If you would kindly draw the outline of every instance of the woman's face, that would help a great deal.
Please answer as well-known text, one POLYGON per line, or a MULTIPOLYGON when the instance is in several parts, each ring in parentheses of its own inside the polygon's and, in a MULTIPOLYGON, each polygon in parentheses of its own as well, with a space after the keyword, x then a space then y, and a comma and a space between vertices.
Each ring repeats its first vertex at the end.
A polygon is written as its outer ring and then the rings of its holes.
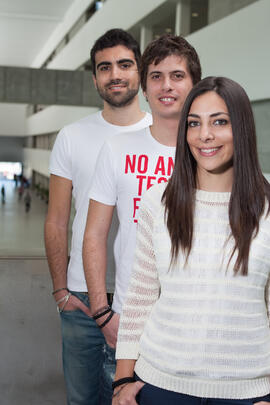
POLYGON ((223 99, 214 91, 210 91, 197 97, 192 104, 188 115, 187 140, 190 150, 197 163, 197 170, 198 174, 208 173, 219 174, 223 173, 232 168, 233 162, 233 136, 229 113, 226 105, 223 99))

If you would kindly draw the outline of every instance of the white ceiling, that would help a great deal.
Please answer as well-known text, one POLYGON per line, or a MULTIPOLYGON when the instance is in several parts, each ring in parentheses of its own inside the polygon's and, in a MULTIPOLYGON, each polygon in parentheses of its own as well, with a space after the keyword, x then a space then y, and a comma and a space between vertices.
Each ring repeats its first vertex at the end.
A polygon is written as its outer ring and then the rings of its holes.
POLYGON ((62 21, 65 14, 74 0, 0 0, 0 66, 30 66, 39 51, 44 45, 57 26, 62 21))

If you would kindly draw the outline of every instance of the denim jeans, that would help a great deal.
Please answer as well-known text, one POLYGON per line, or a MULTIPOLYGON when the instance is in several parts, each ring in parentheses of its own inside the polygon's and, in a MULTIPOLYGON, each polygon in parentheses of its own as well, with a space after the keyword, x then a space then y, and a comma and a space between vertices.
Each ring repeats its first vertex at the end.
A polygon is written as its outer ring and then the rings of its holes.
MULTIPOLYGON (((61 313, 62 335, 63 365, 67 394, 67 405, 111 405, 111 401, 112 393, 111 384, 113 380, 115 371, 115 350, 108 346, 101 331, 97 326, 95 321, 87 316, 80 310, 74 311, 64 311, 61 313)), ((86 305, 89 306, 89 300, 86 294, 75 292, 71 292, 86 305)))
POLYGON ((258 398, 244 399, 243 400, 237 399, 238 400, 224 399, 202 398, 197 397, 174 392, 159 388, 150 384, 146 383, 142 388, 136 398, 138 404, 141 405, 182 405, 251 405, 256 403, 260 401, 265 401, 270 403, 270 394, 263 397, 258 398))

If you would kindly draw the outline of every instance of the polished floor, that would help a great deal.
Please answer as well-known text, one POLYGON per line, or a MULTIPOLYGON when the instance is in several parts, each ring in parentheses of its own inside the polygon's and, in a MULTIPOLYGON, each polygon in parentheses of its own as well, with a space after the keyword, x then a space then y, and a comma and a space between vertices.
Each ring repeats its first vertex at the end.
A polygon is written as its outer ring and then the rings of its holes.
POLYGON ((29 212, 25 212, 25 206, 24 199, 26 192, 26 190, 20 200, 19 197, 18 188, 15 188, 15 185, 13 181, 0 181, 0 189, 4 184, 6 196, 6 200, 4 204, 0 202, 0 256, 44 256, 45 254, 43 239, 43 227, 45 215, 47 210, 47 206, 44 201, 37 197, 33 191, 30 191, 31 197, 31 208, 29 212))
MULTIPOLYGON (((1 323, 0 332, 0 381, 1 405, 62 405, 66 404, 61 362, 61 344, 60 325, 54 301, 51 294, 51 282, 43 245, 43 224, 47 205, 32 192, 32 205, 30 211, 26 214, 23 198, 18 201, 18 193, 14 186, 13 182, 5 182, 6 202, 0 206, 0 316, 1 323)), ((0 179, 0 189, 3 183, 0 179)))

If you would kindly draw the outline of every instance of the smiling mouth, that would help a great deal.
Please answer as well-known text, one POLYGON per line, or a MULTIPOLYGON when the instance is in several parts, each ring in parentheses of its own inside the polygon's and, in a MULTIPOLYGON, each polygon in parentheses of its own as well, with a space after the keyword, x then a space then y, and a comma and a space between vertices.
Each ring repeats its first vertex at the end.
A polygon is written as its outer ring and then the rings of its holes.
POLYGON ((124 85, 111 85, 113 86, 109 86, 108 89, 110 90, 117 91, 121 90, 127 86, 124 85))
POLYGON ((199 148, 199 151, 202 156, 206 156, 210 157, 216 155, 219 150, 220 150, 221 146, 220 147, 210 148, 199 148))
POLYGON ((162 104, 168 105, 173 104, 176 100, 176 98, 174 97, 160 97, 159 100, 162 104))

